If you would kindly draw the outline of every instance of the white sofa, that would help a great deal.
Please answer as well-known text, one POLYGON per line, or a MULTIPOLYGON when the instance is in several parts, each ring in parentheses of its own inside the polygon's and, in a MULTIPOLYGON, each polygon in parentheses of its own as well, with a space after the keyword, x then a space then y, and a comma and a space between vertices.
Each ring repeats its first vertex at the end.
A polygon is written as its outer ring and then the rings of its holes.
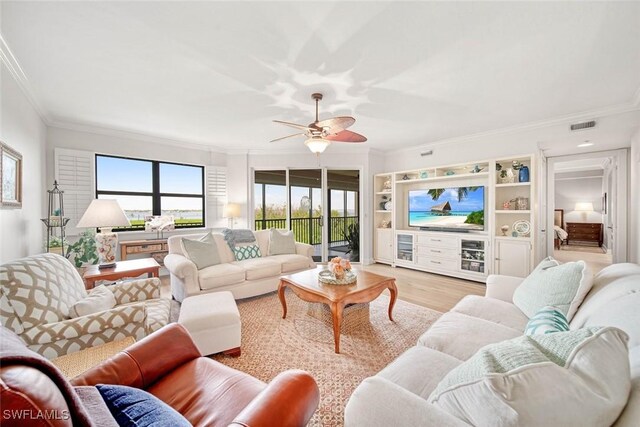
MULTIPOLYGON (((408 350, 376 375, 364 380, 353 393, 345 409, 345 427, 361 426, 374 427, 421 425, 426 426, 469 426, 465 422, 427 402, 427 398, 446 374, 471 356, 483 346, 522 335, 528 319, 512 302, 513 292, 523 279, 513 277, 492 275, 488 277, 485 297, 475 296, 466 296, 449 312, 440 317, 419 339, 416 346, 408 350)), ((629 348, 632 388, 626 407, 614 425, 618 427, 640 426, 640 266, 636 264, 616 264, 606 268, 595 276, 594 285, 570 323, 570 328, 575 329, 587 326, 613 326, 621 329, 629 335, 629 348)))
POLYGON ((311 268, 315 268, 316 265, 312 258, 314 251, 312 245, 296 242, 296 254, 289 254, 269 256, 269 240, 270 230, 261 230, 254 232, 262 257, 258 258, 236 261, 233 253, 221 233, 212 233, 222 262, 216 265, 197 270, 196 265, 184 256, 181 239, 199 239, 207 233, 197 234, 179 235, 168 237, 168 247, 169 253, 163 261, 170 273, 172 296, 181 303, 187 297, 209 292, 231 291, 235 299, 240 299, 264 294, 276 290, 279 282, 279 277, 283 274, 289 274, 311 268))

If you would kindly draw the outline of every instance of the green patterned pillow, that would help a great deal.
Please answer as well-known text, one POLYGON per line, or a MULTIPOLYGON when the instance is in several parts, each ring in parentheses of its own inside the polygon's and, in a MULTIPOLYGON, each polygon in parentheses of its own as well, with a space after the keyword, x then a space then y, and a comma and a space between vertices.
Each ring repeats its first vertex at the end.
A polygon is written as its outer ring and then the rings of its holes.
POLYGON ((255 244, 240 246, 236 246, 234 249, 234 255, 236 260, 239 261, 255 258, 260 258, 262 255, 259 246, 255 244))
POLYGON ((557 307, 551 306, 546 306, 536 313, 528 322, 524 331, 525 335, 531 335, 546 334, 569 331, 569 324, 564 314, 557 307))
POLYGON ((570 321, 593 284, 592 276, 584 261, 570 262, 561 264, 553 258, 549 257, 542 261, 530 275, 518 286, 513 295, 513 302, 527 317, 531 318, 545 306, 553 306, 558 308, 566 317, 570 321))
POLYGON ((485 346, 469 359, 449 372, 440 382, 428 399, 430 403, 471 425, 486 426, 495 425, 520 427, 554 425, 591 426, 612 425, 626 404, 631 385, 630 380, 629 351, 627 347, 628 337, 622 330, 610 327, 591 327, 571 331, 520 337, 485 346))

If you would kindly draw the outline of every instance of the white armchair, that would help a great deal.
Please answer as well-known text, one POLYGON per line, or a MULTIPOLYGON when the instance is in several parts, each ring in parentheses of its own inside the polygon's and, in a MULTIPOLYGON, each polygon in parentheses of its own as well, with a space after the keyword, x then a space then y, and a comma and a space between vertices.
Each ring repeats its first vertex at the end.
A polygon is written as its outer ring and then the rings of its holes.
POLYGON ((49 358, 53 358, 94 346, 129 336, 139 339, 167 324, 169 319, 170 299, 160 299, 160 282, 158 278, 137 280, 109 286, 116 300, 116 306, 111 309, 75 318, 69 318, 69 308, 79 300, 87 296, 83 281, 77 271, 66 258, 53 254, 41 254, 11 262, 0 266, 0 320, 4 326, 12 330, 22 338, 29 348, 49 358))

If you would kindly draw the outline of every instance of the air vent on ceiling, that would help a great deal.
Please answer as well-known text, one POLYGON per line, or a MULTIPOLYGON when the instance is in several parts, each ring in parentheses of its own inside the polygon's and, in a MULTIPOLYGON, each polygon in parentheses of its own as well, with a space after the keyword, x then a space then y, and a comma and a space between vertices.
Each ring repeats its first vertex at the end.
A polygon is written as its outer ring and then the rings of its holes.
POLYGON ((571 131, 576 131, 588 129, 592 128, 596 126, 596 122, 594 120, 580 123, 572 124, 570 127, 571 131))

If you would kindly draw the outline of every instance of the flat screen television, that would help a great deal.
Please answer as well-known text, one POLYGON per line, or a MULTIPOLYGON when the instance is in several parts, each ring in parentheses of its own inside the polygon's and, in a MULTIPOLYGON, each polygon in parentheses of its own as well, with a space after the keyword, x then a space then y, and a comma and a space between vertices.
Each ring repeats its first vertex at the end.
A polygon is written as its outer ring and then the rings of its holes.
POLYGON ((409 190, 408 195, 408 211, 409 219, 407 224, 411 227, 419 227, 423 229, 467 231, 476 230, 484 230, 485 186, 475 186, 473 187, 459 187, 437 188, 418 190, 409 190))

